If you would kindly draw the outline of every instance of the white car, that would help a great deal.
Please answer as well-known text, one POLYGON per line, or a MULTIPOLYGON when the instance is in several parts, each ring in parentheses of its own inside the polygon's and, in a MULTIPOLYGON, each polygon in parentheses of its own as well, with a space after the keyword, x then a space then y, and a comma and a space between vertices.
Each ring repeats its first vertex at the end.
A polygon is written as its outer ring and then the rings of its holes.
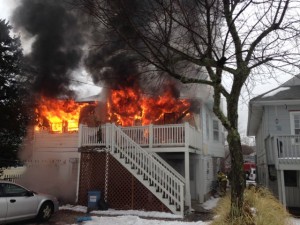
POLYGON ((249 178, 247 179, 254 181, 256 180, 256 169, 255 168, 251 168, 250 171, 249 178))
POLYGON ((2 224, 24 220, 29 219, 35 218, 42 222, 49 220, 53 213, 57 211, 59 206, 58 201, 55 197, 49 195, 41 194, 36 193, 25 188, 24 187, 9 181, 0 180, 0 224, 2 224))

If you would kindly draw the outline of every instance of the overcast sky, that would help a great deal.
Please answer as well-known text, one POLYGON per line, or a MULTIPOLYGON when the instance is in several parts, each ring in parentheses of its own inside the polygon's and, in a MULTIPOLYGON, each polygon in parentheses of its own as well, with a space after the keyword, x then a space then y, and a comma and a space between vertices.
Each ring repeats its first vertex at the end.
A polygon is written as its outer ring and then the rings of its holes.
MULTIPOLYGON (((291 79, 291 76, 286 74, 282 74, 277 76, 277 81, 273 80, 268 80, 267 82, 266 80, 264 84, 259 84, 256 86, 251 94, 250 98, 252 98, 276 87, 290 79, 291 79)), ((242 99, 241 98, 241 102, 239 110, 239 121, 240 131, 242 135, 246 135, 247 126, 248 114, 248 104, 249 96, 242 99)), ((9 19, 11 13, 18 3, 19 2, 23 0, 0 0, 0 18, 5 19, 9 19)), ((101 90, 98 88, 93 87, 89 85, 84 85, 80 87, 80 91, 84 93, 84 95, 95 94, 101 90)), ((82 77, 82 80, 86 80, 87 78, 82 77)))

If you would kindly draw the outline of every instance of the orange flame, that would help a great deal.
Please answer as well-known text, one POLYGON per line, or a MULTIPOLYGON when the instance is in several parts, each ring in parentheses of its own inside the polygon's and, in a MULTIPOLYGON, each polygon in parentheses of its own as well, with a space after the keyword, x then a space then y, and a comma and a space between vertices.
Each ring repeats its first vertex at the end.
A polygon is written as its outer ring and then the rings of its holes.
POLYGON ((123 126, 131 126, 136 124, 136 121, 141 121, 141 125, 147 125, 151 123, 159 123, 159 121, 162 121, 165 114, 170 114, 174 113, 180 115, 187 112, 190 108, 190 104, 187 100, 177 99, 173 97, 170 90, 165 92, 163 95, 156 97, 152 97, 152 98, 141 95, 140 91, 136 91, 131 88, 125 88, 122 90, 113 90, 109 101, 107 104, 109 120, 117 123, 123 126))
POLYGON ((36 109, 36 113, 38 117, 38 124, 36 127, 36 131, 43 127, 49 127, 52 132, 67 132, 78 131, 78 124, 80 112, 81 108, 88 104, 81 104, 77 103, 73 100, 65 100, 53 99, 42 97, 38 104, 38 106, 36 109))

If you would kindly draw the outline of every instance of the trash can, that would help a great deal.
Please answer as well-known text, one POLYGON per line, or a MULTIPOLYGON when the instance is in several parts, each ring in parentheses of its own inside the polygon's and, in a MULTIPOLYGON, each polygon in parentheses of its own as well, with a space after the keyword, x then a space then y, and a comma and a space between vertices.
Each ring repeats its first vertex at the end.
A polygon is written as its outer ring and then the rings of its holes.
POLYGON ((99 209, 99 205, 101 194, 101 192, 99 191, 92 190, 94 191, 88 191, 88 209, 99 209))

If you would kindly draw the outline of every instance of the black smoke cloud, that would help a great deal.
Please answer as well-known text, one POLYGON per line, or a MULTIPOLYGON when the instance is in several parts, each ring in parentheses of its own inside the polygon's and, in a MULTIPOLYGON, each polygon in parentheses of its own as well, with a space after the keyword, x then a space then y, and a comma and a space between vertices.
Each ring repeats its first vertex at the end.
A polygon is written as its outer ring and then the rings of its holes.
POLYGON ((12 20, 16 29, 26 33, 30 37, 34 38, 31 51, 25 58, 25 62, 27 71, 33 77, 32 84, 32 88, 34 92, 45 95, 49 97, 54 97, 72 94, 69 89, 71 72, 78 67, 83 53, 82 49, 84 42, 84 33, 85 29, 80 25, 77 14, 73 11, 68 9, 68 7, 63 1, 51 0, 23 0, 18 8, 14 12, 12 20))
MULTIPOLYGON (((146 92, 158 93, 159 86, 152 79, 141 76, 141 69, 137 64, 143 60, 132 51, 130 51, 126 43, 111 29, 103 27, 89 18, 87 14, 75 9, 79 9, 77 3, 84 2, 92 4, 94 0, 87 1, 79 0, 22 0, 20 5, 14 12, 12 21, 16 29, 27 34, 28 37, 34 39, 31 51, 25 58, 26 70, 32 78, 32 88, 35 93, 53 97, 69 96, 73 94, 69 87, 72 82, 70 73, 83 65, 92 77, 95 84, 113 89, 121 89, 124 87, 134 87, 138 86, 144 88, 146 92)), ((140 26, 147 25, 151 19, 151 15, 143 14, 142 16, 135 13, 148 8, 149 0, 112 0, 108 2, 115 13, 111 17, 111 23, 123 36, 130 40, 138 48, 143 48, 143 44, 139 39, 138 35, 126 21, 125 17, 131 16, 130 19, 140 26)))
MULTIPOLYGON (((104 44, 102 44, 101 48, 95 49, 89 52, 85 60, 85 64, 87 69, 92 76, 95 83, 102 83, 106 86, 108 86, 112 89, 120 89, 124 87, 132 87, 137 86, 141 78, 139 69, 137 65, 141 57, 132 51, 130 51, 127 45, 120 36, 110 29, 103 29, 92 37, 94 42, 99 44, 99 36, 102 36, 102 40, 106 40, 104 44)), ((115 0, 111 0, 108 7, 110 12, 110 23, 114 29, 118 30, 119 34, 132 42, 136 46, 142 45, 134 29, 128 24, 128 19, 125 17, 131 17, 130 20, 138 20, 141 26, 144 24, 149 22, 145 15, 141 20, 136 17, 134 12, 138 11, 144 7, 147 1, 143 0, 127 0, 123 1, 115 0)), ((88 3, 94 2, 92 0, 88 3)))

